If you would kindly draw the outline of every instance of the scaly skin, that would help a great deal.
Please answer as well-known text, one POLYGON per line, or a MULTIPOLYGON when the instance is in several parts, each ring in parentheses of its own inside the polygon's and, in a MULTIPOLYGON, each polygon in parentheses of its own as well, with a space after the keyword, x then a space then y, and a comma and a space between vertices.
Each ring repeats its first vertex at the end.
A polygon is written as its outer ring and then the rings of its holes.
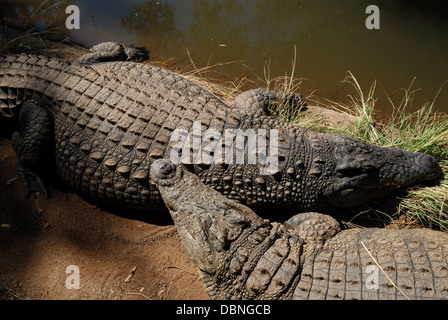
POLYGON ((198 268, 200 277, 208 294, 214 299, 426 299, 448 299, 448 234, 438 231, 420 229, 404 230, 392 230, 373 228, 344 230, 340 231, 338 223, 329 216, 313 212, 295 215, 283 224, 272 223, 257 216, 252 210, 229 199, 202 183, 199 178, 164 159, 155 161, 151 167, 151 179, 158 187, 175 223, 181 240, 189 256, 198 268))
MULTIPOLYGON (((228 197, 256 209, 272 207, 291 208, 299 211, 356 205, 384 195, 400 187, 437 177, 441 172, 436 160, 426 155, 376 147, 344 136, 316 133, 294 125, 279 122, 265 113, 265 108, 277 94, 258 89, 242 93, 235 101, 235 108, 231 108, 199 86, 170 71, 134 62, 99 62, 114 57, 123 59, 122 46, 106 43, 97 46, 95 51, 78 62, 73 62, 25 54, 0 56, 0 107, 3 121, 20 114, 20 132, 12 138, 16 151, 39 144, 40 150, 19 159, 20 172, 25 184, 27 196, 37 191, 48 194, 43 169, 48 163, 55 162, 57 173, 64 182, 80 194, 118 206, 151 211, 165 209, 156 188, 150 184, 149 167, 155 159, 169 158, 177 143, 171 140, 176 129, 183 130, 193 139, 195 124, 200 126, 203 134, 207 128, 222 134, 229 130, 255 131, 265 129, 270 139, 270 128, 278 131, 278 166, 261 175, 261 161, 254 164, 195 164, 188 167, 204 182, 228 197), (38 114, 42 121, 34 121, 34 113, 38 114), (36 132, 32 136, 25 132, 36 132)), ((220 140, 201 149, 217 153, 221 145, 220 140)), ((305 100, 299 95, 291 95, 288 102, 301 106, 305 100)), ((245 145, 245 155, 252 154, 255 150, 245 145)))

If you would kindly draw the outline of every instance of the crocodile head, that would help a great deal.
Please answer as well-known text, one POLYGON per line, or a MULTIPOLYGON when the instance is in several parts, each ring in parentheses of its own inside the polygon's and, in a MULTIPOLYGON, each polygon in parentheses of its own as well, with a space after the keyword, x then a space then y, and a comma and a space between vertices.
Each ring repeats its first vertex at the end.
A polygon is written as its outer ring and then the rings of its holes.
POLYGON ((189 256, 203 274, 213 274, 220 265, 219 261, 228 249, 230 245, 243 231, 254 223, 260 223, 264 221, 248 208, 226 198, 213 189, 204 185, 197 176, 187 171, 182 170, 180 166, 176 166, 169 159, 160 159, 153 162, 150 170, 151 180, 157 187, 174 221, 182 243, 189 256))
POLYGON ((442 171, 436 159, 428 155, 404 151, 396 148, 385 148, 365 143, 355 139, 340 135, 329 135, 327 139, 332 147, 333 157, 333 173, 327 182, 324 194, 326 203, 333 207, 346 207, 356 205, 386 195, 398 188, 418 183, 427 180, 433 180, 441 175, 442 171))

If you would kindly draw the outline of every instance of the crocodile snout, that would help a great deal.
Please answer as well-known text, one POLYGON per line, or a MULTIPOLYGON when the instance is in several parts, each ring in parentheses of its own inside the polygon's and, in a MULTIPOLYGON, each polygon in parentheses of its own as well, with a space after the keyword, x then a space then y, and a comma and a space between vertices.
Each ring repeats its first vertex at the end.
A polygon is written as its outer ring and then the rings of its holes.
POLYGON ((334 206, 351 206, 383 196, 398 188, 405 187, 424 181, 436 180, 443 172, 438 162, 434 157, 422 153, 405 151, 397 148, 386 148, 365 143, 355 139, 339 135, 333 135, 328 138, 333 147, 334 174, 326 192, 327 197, 326 202, 334 206))
POLYGON ((423 173, 422 175, 424 180, 433 180, 437 178, 443 174, 442 170, 438 162, 434 157, 424 154, 419 154, 416 161, 421 168, 421 169, 423 173))

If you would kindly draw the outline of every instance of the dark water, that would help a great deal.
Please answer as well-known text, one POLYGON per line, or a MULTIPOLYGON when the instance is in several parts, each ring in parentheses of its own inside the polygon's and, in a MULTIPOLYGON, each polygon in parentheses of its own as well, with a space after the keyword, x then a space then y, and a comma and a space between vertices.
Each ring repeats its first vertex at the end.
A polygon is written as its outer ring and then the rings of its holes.
POLYGON ((270 78, 291 74, 296 49, 295 77, 304 78, 302 89, 307 92, 314 90, 319 98, 347 102, 347 93, 354 93, 350 86, 342 83, 348 71, 352 72, 366 93, 373 81, 377 81, 376 95, 379 99, 377 104, 386 113, 389 106, 386 93, 397 105, 402 98, 402 88, 408 88, 413 82, 412 89, 416 90, 413 105, 414 110, 427 101, 432 101, 442 87, 435 104, 436 110, 448 112, 448 83, 442 88, 443 84, 448 80, 448 3, 441 1, 416 1, 410 0, 380 1, 348 0, 303 1, 233 0, 213 1, 199 0, 195 1, 115 0, 82 0, 66 1, 48 0, 8 1, 2 0, 3 5, 1 17, 6 17, 8 21, 23 21, 37 23, 40 29, 56 30, 71 40, 89 46, 102 41, 115 41, 147 47, 155 59, 166 60, 182 69, 191 67, 191 59, 198 68, 224 63, 233 62, 212 69, 219 72, 220 81, 232 80, 236 82, 244 77, 257 81, 257 76, 263 79, 266 62, 270 63, 270 78), (70 15, 64 12, 68 4, 76 4, 80 9, 80 29, 68 31, 65 27, 65 19, 70 15), (380 11, 380 30, 368 30, 365 23, 367 18, 366 7, 372 4, 377 5, 380 11))

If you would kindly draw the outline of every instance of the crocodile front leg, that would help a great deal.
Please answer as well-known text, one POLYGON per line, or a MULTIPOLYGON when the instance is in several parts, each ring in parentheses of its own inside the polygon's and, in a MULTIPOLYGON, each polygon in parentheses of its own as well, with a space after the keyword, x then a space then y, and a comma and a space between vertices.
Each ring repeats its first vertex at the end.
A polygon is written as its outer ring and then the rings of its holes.
POLYGON ((54 138, 52 120, 48 111, 44 108, 30 101, 24 103, 19 116, 19 131, 15 132, 12 137, 12 144, 18 161, 19 173, 24 184, 26 197, 29 198, 32 193, 36 192, 40 192, 49 198, 49 191, 42 177, 46 167, 52 158, 53 142, 54 138))
POLYGON ((340 227, 338 222, 332 217, 327 215, 314 212, 308 212, 295 215, 289 219, 284 223, 285 227, 292 229, 297 231, 301 239, 302 239, 306 242, 323 242, 331 238, 335 235, 340 231, 340 227))
POLYGON ((104 42, 99 44, 92 47, 89 53, 79 58, 80 63, 86 64, 90 64, 102 62, 113 61, 133 61, 137 62, 149 59, 149 52, 144 48, 135 48, 129 47, 113 42, 104 42))

